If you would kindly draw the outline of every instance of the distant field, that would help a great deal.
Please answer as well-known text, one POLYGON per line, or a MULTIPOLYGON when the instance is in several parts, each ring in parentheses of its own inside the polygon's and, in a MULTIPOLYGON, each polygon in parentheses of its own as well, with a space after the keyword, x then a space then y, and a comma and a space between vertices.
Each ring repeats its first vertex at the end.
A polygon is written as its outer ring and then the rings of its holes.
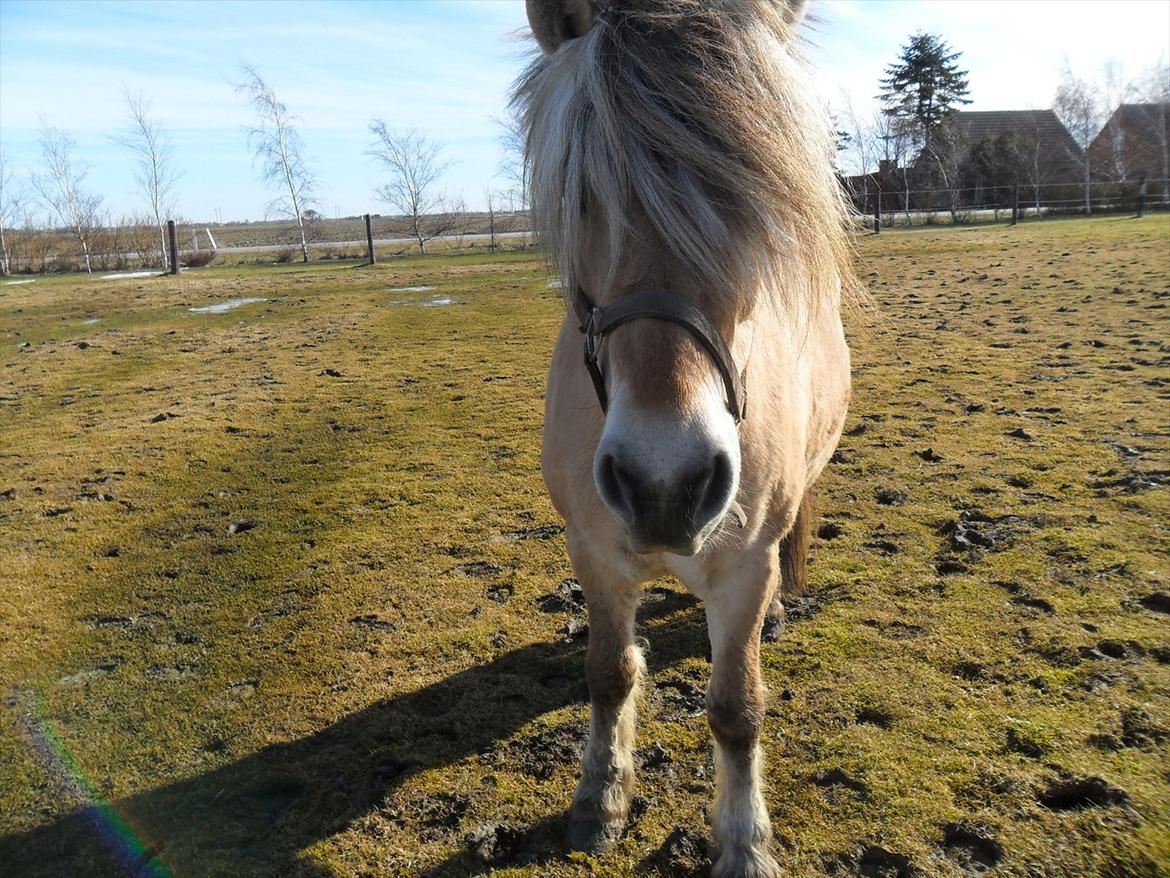
MULTIPOLYGON (((295 222, 275 220, 246 223, 233 223, 202 225, 191 223, 183 225, 186 232, 179 245, 187 248, 192 230, 197 232, 200 246, 206 249, 209 245, 204 229, 209 227, 218 247, 250 246, 272 246, 296 243, 299 247, 299 232, 295 222)), ((365 241, 366 234, 363 216, 340 218, 322 218, 311 225, 311 236, 318 242, 365 241)), ((407 221, 400 217, 374 216, 370 224, 375 238, 389 238, 408 237, 410 233, 407 221)), ((495 218, 497 232, 527 231, 530 226, 527 213, 499 212, 495 218)), ((471 213, 463 216, 462 229, 465 234, 487 234, 490 228, 489 216, 484 213, 471 213)))
MULTIPOLYGON (((562 308, 545 267, 531 252, 341 264, 217 267, 158 278, 47 277, 0 289, 0 814, 0 873, 23 876, 124 875, 206 876, 548 876, 703 875, 704 808, 711 802, 714 770, 702 699, 708 668, 702 609, 671 580, 647 586, 640 627, 650 644, 639 735, 640 791, 628 835, 604 858, 564 854, 560 837, 586 726, 580 610, 560 583, 572 576, 561 530, 538 475, 544 372, 562 308), (258 299, 224 311, 191 311, 241 298, 258 299)), ((765 647, 767 791, 781 861, 792 876, 1033 876, 1136 878, 1170 874, 1170 565, 1170 219, 1164 216, 884 233, 857 242, 877 310, 849 322, 856 390, 843 446, 818 487, 823 523, 811 557, 811 595, 790 603, 788 630, 765 647)))

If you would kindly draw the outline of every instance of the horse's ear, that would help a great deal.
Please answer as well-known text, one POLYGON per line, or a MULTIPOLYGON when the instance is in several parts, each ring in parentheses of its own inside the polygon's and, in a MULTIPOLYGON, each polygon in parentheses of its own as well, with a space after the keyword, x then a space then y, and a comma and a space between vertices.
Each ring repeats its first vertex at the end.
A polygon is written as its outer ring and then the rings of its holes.
POLYGON ((582 36, 592 27, 595 15, 591 0, 526 0, 527 16, 533 33, 543 50, 551 55, 564 41, 582 36))

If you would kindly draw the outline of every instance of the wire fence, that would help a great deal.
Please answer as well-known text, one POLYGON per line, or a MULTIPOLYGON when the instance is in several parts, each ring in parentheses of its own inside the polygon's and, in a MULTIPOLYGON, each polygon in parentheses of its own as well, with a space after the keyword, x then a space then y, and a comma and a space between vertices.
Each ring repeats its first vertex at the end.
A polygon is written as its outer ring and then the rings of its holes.
MULTIPOLYGON (((846 186, 856 228, 876 231, 891 227, 1017 223, 1069 216, 1134 215, 1170 210, 1170 178, 1105 181, 1048 182, 949 188, 877 187, 871 176, 846 186)), ((296 239, 296 223, 234 223, 211 225, 179 222, 176 231, 177 264, 190 268, 215 262, 290 262, 302 258, 296 239)), ((366 216, 315 221, 310 246, 312 261, 351 260, 410 255, 419 251, 417 242, 407 234, 404 218, 366 216)), ((2 251, 4 274, 24 274, 84 270, 83 255, 75 237, 64 229, 5 229, 2 251)), ((93 271, 110 271, 163 268, 173 261, 160 253, 159 229, 135 222, 91 229, 87 243, 93 271)), ((452 232, 435 239, 436 249, 448 252, 526 248, 532 245, 528 211, 510 211, 493 214, 463 214, 452 232)))
POLYGON ((890 226, 1018 222, 1064 216, 1089 216, 1103 214, 1143 216, 1148 212, 1170 210, 1170 178, 1142 178, 1137 180, 1063 182, 928 189, 866 186, 846 190, 854 210, 854 222, 860 226, 871 226, 875 231, 890 226))

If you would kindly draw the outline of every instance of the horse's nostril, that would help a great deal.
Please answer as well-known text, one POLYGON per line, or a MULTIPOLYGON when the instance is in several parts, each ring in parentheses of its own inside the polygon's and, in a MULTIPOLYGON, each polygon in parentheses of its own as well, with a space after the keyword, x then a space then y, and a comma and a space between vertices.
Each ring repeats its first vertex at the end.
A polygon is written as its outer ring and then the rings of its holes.
POLYGON ((598 468, 598 483, 603 500, 612 506, 623 510, 628 513, 633 511, 633 502, 636 486, 635 481, 629 472, 620 467, 614 455, 606 454, 602 459, 598 468))
POLYGON ((695 483, 693 520, 698 528, 717 515, 727 500, 732 486, 733 476, 731 460, 725 452, 719 452, 713 458, 710 464, 704 471, 702 479, 695 483))
POLYGON ((623 520, 637 541, 645 545, 685 547, 691 545, 696 535, 715 519, 728 501, 734 482, 733 464, 727 453, 712 454, 702 465, 686 467, 667 457, 650 461, 649 466, 658 468, 658 472, 646 473, 646 461, 623 456, 619 449, 602 452, 596 461, 595 482, 602 501, 623 520))

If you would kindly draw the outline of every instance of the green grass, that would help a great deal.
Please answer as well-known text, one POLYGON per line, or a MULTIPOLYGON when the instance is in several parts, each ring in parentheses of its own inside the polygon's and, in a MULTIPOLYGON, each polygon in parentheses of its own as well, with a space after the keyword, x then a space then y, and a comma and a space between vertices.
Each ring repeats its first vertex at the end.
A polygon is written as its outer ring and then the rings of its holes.
MULTIPOLYGON (((0 288, 0 616, 0 861, 19 875, 121 875, 79 803, 100 796, 150 848, 145 858, 183 875, 499 875, 682 874, 702 864, 685 843, 700 836, 714 781, 709 732, 681 694, 703 690, 707 669, 701 609, 671 581, 655 583, 642 610, 650 667, 639 731, 640 754, 660 744, 670 760, 640 771, 641 814, 616 849, 601 859, 565 855, 559 842, 584 730, 583 643, 562 633, 571 614, 543 612, 539 600, 572 574, 538 471, 544 373, 562 311, 544 266, 529 252, 348 265, 210 268, 177 276, 110 281, 71 276, 0 288), (479 826, 506 822, 521 833, 514 851, 487 867, 470 852, 466 837, 479 826), (243 295, 265 300, 218 315, 188 308, 243 295)), ((781 860, 793 876, 867 874, 962 876, 1002 849, 998 875, 1145 876, 1169 872, 1170 641, 1165 617, 1138 600, 1169 587, 1167 394, 1170 222, 1156 217, 886 233, 857 242, 876 310, 850 324, 856 384, 847 437, 819 487, 821 516, 841 532, 813 546, 811 588, 779 642, 765 646, 767 790, 781 860), (1063 810, 1039 802, 1054 781, 1099 777, 1125 801, 1063 810), (963 514, 991 548, 958 549, 953 527, 963 514)))

